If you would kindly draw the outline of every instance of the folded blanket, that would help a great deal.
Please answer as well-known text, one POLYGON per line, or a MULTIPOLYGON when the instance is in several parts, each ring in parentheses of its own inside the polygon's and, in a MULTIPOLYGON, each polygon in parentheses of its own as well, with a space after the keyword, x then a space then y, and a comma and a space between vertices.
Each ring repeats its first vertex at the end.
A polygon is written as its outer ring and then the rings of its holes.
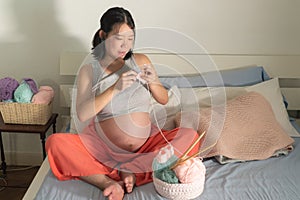
MULTIPOLYGON (((216 157, 215 155, 216 160, 221 164, 224 164, 236 162, 245 162, 245 160, 241 160, 229 158, 225 156, 221 155, 217 155, 216 157)), ((288 155, 294 148, 292 145, 290 145, 286 147, 278 150, 274 152, 273 157, 284 156, 288 155)))
POLYGON ((205 108, 200 111, 200 113, 183 113, 177 116, 176 123, 178 127, 182 118, 186 120, 196 118, 198 114, 199 119, 198 123, 193 122, 196 120, 190 120, 191 124, 188 125, 196 128, 197 132, 201 133, 206 130, 205 142, 210 141, 206 146, 213 144, 213 142, 217 141, 216 145, 213 148, 205 157, 219 156, 224 156, 227 158, 238 160, 259 160, 266 159, 274 155, 279 150, 288 148, 293 144, 294 140, 285 132, 276 119, 270 103, 260 94, 255 92, 251 92, 237 97, 227 102, 224 113, 224 105, 220 105, 209 108, 205 108), (223 124, 220 129, 216 128, 221 124, 223 124), (212 120, 211 116, 214 116, 212 120))
POLYGON ((8 77, 0 79, 0 101, 10 101, 14 98, 13 97, 14 92, 19 85, 18 81, 13 78, 8 77))
POLYGON ((35 95, 33 95, 31 102, 37 104, 49 104, 52 100, 54 96, 54 90, 49 86, 41 86, 38 91, 35 95))

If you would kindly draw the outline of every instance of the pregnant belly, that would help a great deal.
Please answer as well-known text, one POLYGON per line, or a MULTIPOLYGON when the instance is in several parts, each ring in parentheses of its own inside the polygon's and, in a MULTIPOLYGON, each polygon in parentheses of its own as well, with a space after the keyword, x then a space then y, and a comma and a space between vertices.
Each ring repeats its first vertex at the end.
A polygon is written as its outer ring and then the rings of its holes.
POLYGON ((115 145, 116 148, 112 147, 116 151, 117 147, 127 151, 134 152, 140 148, 145 142, 148 138, 150 134, 151 130, 151 124, 150 119, 148 113, 138 112, 140 113, 133 113, 116 117, 99 122, 102 131, 111 144, 115 145))

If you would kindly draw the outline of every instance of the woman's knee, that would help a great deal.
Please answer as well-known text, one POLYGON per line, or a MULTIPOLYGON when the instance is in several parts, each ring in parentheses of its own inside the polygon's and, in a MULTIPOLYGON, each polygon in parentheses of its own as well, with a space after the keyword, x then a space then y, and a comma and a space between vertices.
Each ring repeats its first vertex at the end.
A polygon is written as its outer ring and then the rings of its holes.
POLYGON ((70 142, 69 134, 57 133, 49 136, 46 141, 46 146, 47 152, 50 149, 55 149, 55 151, 59 151, 60 148, 67 148, 68 143, 70 142))
POLYGON ((178 131, 183 134, 187 136, 188 135, 192 137, 198 137, 199 133, 198 135, 197 131, 192 128, 190 128, 180 127, 178 131))

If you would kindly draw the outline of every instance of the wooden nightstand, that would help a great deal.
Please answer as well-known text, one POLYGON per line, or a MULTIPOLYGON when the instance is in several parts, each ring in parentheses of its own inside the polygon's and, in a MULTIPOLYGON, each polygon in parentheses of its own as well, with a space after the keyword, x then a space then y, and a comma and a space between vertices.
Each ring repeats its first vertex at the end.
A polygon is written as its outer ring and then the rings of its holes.
POLYGON ((52 125, 54 134, 56 131, 56 119, 59 115, 57 113, 53 113, 48 122, 44 125, 35 125, 15 124, 5 124, 3 121, 1 113, 0 116, 0 140, 1 158, 2 164, 1 162, 1 166, 4 176, 6 173, 6 167, 4 150, 2 138, 2 132, 6 132, 11 133, 9 132, 20 133, 27 133, 40 134, 41 143, 42 143, 43 154, 43 158, 44 160, 46 156, 45 143, 46 134, 48 130, 52 125))

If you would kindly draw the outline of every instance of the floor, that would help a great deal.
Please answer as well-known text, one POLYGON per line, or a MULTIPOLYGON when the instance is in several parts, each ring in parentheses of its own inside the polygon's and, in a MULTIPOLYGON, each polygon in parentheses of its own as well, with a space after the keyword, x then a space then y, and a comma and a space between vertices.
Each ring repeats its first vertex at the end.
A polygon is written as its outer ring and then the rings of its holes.
POLYGON ((22 200, 22 199, 26 192, 30 184, 33 179, 39 168, 39 166, 30 167, 26 166, 8 166, 7 169, 7 173, 5 177, 4 178, 1 170, 0 175, 0 199, 3 200, 22 200))

